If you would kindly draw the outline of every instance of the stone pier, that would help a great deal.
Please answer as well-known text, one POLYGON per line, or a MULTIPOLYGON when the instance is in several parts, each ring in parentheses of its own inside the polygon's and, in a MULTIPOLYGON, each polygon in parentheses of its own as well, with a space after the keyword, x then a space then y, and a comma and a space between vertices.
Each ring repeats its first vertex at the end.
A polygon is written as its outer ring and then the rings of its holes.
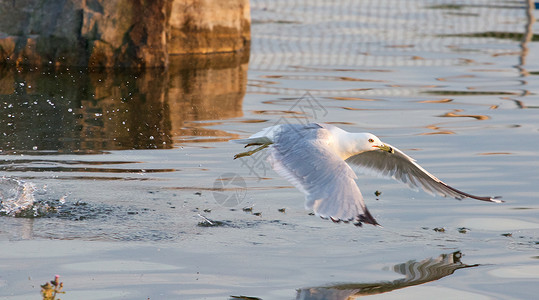
POLYGON ((105 67, 126 67, 142 69, 149 67, 167 67, 173 55, 218 53, 248 51, 250 42, 250 13, 248 0, 50 0, 18 0, 16 1, 0 1, 0 64, 7 65, 38 67, 44 66, 61 67, 72 66, 96 68, 105 67))

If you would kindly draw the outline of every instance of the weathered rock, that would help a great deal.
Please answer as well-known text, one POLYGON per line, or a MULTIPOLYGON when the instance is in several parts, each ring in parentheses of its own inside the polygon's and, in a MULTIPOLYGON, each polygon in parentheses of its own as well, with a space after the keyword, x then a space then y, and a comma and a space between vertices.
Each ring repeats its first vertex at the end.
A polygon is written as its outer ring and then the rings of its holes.
POLYGON ((174 1, 171 9, 169 45, 169 53, 174 54, 199 53, 230 52, 242 49, 250 42, 250 10, 248 1, 234 1, 212 0, 201 1, 197 0, 185 0, 183 1, 174 1))
POLYGON ((41 66, 46 65, 63 66, 114 67, 133 67, 137 68, 167 66, 171 55, 180 54, 215 53, 248 50, 250 39, 250 16, 248 0, 62 0, 18 0, 16 1, 0 1, 0 63, 21 66, 41 66))

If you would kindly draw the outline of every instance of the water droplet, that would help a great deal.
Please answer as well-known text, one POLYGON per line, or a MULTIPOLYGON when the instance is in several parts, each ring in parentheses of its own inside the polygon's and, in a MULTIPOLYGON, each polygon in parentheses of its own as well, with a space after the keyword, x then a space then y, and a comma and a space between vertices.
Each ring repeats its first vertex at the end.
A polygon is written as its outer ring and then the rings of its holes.
POLYGON ((150 140, 154 140, 154 137, 152 136, 149 137, 150 140))
POLYGON ((34 151, 38 149, 38 147, 37 146, 33 146, 33 148, 32 148, 34 151))

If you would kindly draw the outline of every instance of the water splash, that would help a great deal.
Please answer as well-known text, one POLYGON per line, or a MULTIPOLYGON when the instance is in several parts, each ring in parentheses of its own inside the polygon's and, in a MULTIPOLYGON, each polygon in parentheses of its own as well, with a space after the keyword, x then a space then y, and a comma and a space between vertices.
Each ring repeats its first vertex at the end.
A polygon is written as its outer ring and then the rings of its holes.
POLYGON ((26 182, 11 178, 2 177, 0 180, 0 215, 5 215, 15 217, 38 217, 44 208, 40 205, 36 205, 36 201, 34 195, 36 188, 34 184, 30 182, 26 182))

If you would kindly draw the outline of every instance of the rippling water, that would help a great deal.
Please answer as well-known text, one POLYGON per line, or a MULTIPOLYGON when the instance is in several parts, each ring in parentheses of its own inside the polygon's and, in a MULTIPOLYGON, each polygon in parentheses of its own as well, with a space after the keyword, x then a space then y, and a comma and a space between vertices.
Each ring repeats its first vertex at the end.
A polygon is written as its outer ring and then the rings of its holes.
POLYGON ((387 298, 442 297, 469 299, 509 298, 528 299, 535 295, 535 283, 539 275, 537 250, 539 241, 538 197, 539 97, 539 47, 537 43, 537 23, 530 22, 522 1, 474 1, 458 4, 439 1, 256 1, 251 1, 253 39, 250 53, 179 58, 169 70, 132 73, 127 71, 88 73, 82 70, 22 70, 0 71, 0 191, 2 198, 0 228, 0 299, 25 299, 39 297, 38 286, 60 273, 67 292, 61 299, 219 299, 242 295, 267 299, 341 299, 366 295, 387 298), (499 205, 470 200, 454 201, 412 191, 395 182, 360 175, 358 182, 371 212, 384 228, 350 226, 323 221, 303 209, 303 195, 277 176, 264 161, 264 152, 238 161, 231 158, 243 148, 227 142, 279 123, 315 122, 334 123, 350 131, 370 131, 414 157, 421 165, 452 186, 478 195, 502 195, 506 203, 499 205))

